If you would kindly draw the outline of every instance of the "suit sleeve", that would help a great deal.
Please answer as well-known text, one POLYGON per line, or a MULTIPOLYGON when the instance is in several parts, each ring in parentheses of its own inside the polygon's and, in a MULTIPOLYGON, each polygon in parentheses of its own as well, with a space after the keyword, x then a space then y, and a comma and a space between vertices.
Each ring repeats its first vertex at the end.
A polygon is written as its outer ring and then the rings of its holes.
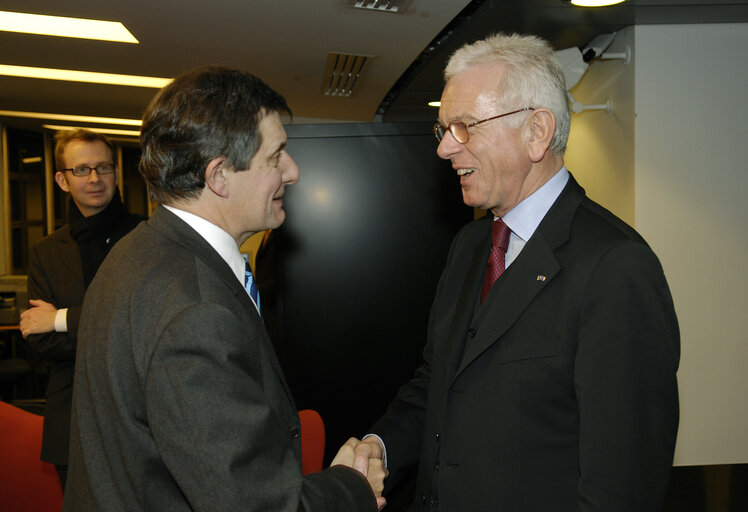
POLYGON ((662 510, 671 470, 679 416, 676 374, 679 358, 679 330, 671 296, 660 265, 656 257, 644 243, 628 241, 609 249, 598 262, 586 287, 581 310, 578 349, 575 364, 575 385, 578 402, 580 423, 580 473, 577 510, 585 512, 604 510, 609 512, 662 510))
MULTIPOLYGON (((383 417, 379 419, 370 431, 378 435, 384 442, 387 452, 387 462, 390 473, 386 481, 385 493, 397 484, 407 470, 418 463, 424 431, 425 419, 434 353, 434 338, 430 335, 423 352, 423 361, 420 367, 416 370, 412 379, 401 387, 383 417)), ((437 289, 429 318, 428 333, 432 333, 439 318, 438 305, 448 300, 446 289, 447 276, 451 274, 450 269, 455 265, 456 253, 460 244, 461 235, 465 232, 460 232, 453 241, 437 289)))
POLYGON ((76 350, 78 323, 81 311, 81 304, 62 304, 60 298, 56 296, 53 285, 54 271, 43 263, 43 258, 39 255, 38 247, 34 247, 31 254, 28 271, 28 298, 33 299, 40 299, 50 303, 59 309, 68 308, 67 320, 68 332, 58 332, 52 331, 47 333, 30 335, 29 340, 32 348, 43 359, 57 361, 74 361, 76 350))
POLYGON ((288 429, 269 402, 264 388, 276 385, 277 377, 263 362, 262 327, 259 322, 250 329, 226 308, 215 304, 202 303, 188 308, 176 316, 158 338, 157 347, 147 368, 145 391, 147 420, 162 459, 194 511, 232 510, 255 511, 376 511, 376 502, 367 481, 359 474, 347 468, 336 467, 302 478, 300 464, 294 452, 288 429))

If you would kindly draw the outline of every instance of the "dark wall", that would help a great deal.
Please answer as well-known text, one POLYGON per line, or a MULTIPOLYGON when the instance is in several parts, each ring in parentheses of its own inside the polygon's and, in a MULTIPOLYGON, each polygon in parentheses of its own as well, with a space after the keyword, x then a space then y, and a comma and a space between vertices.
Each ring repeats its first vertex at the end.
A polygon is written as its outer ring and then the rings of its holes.
POLYGON ((348 436, 360 437, 382 413, 400 385, 409 378, 420 361, 431 302, 452 238, 460 227, 471 220, 474 212, 462 203, 459 182, 449 163, 439 159, 435 153, 437 144, 427 124, 322 125, 290 126, 288 150, 301 169, 301 182, 287 189, 285 200, 287 218, 283 227, 275 231, 258 256, 257 272, 263 303, 263 312, 298 407, 318 409, 327 427, 328 462, 348 436))

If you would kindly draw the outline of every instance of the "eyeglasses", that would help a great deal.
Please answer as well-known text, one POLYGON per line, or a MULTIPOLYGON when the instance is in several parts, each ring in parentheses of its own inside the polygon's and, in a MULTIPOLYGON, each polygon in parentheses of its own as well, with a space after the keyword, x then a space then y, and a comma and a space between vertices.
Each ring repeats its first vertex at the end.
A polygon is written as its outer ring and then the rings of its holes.
POLYGON ((109 174, 114 172, 115 166, 110 164, 103 164, 98 166, 93 167, 83 166, 73 167, 75 168, 60 169, 60 171, 71 171, 74 176, 80 177, 84 177, 89 175, 93 169, 98 175, 109 174))
POLYGON ((452 121, 447 128, 437 122, 433 127, 433 132, 438 141, 441 142, 448 129, 458 143, 464 144, 469 141, 469 135, 468 128, 493 120, 521 112, 535 110, 532 106, 516 110, 471 123, 467 125, 461 121, 452 121))

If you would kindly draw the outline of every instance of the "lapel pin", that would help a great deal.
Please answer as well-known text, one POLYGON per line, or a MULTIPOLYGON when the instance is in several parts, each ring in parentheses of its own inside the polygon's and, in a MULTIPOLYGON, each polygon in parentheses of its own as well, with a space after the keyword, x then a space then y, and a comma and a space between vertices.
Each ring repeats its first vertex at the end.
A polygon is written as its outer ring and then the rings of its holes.
POLYGON ((545 282, 546 280, 546 276, 542 275, 538 275, 537 277, 537 281, 545 282))

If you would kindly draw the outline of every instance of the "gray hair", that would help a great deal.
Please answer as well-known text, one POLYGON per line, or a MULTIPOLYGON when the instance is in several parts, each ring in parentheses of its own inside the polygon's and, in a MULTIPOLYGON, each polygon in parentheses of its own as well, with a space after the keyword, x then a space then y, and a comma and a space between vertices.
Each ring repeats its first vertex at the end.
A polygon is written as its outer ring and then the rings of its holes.
MULTIPOLYGON (((555 155, 561 155, 565 152, 570 126, 570 114, 563 71, 555 58, 553 49, 548 42, 536 36, 497 33, 485 39, 464 46, 454 52, 445 69, 444 75, 446 80, 474 66, 493 63, 503 63, 506 67, 506 72, 500 85, 503 103, 502 108, 544 107, 549 109, 554 115, 556 126, 550 149, 555 155)), ((518 124, 521 120, 514 121, 510 119, 508 122, 518 124)))

